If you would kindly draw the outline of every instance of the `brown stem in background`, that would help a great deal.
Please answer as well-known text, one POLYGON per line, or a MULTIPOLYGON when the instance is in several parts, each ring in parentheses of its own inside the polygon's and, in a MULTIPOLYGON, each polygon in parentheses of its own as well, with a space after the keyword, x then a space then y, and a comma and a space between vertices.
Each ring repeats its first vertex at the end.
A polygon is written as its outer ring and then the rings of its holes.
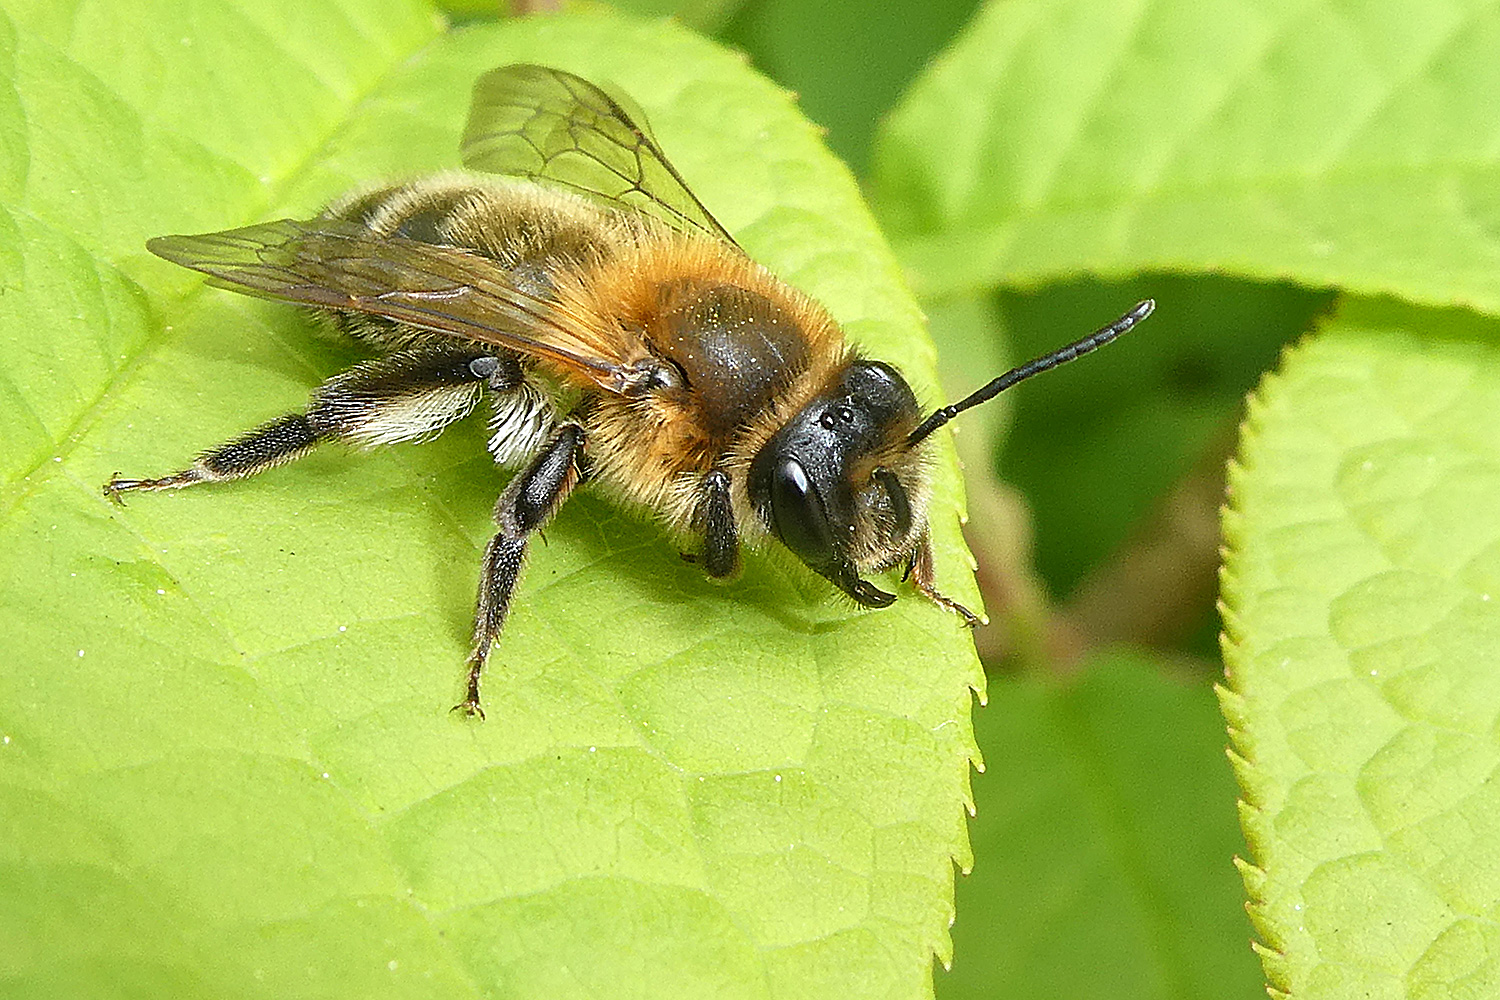
POLYGON ((509 5, 512 16, 519 17, 540 13, 558 13, 562 8, 562 0, 510 0, 509 5))
POLYGON ((1236 440, 1236 424, 1230 424, 1207 446, 1195 464, 1175 483, 1109 558, 1099 564, 1060 607, 1050 604, 1044 586, 1031 567, 1031 523, 1024 502, 1016 492, 990 478, 969 477, 968 490, 971 524, 984 524, 987 530, 965 532, 979 566, 977 576, 993 624, 974 630, 976 645, 989 670, 1006 663, 1024 669, 1041 665, 1058 672, 1069 672, 1096 647, 1120 642, 1153 647, 1181 659, 1174 647, 1201 621, 1216 592, 1219 557, 1219 511, 1224 495, 1224 468, 1236 440))
POLYGON ((1056 626, 1076 633, 1087 648, 1115 641, 1169 649, 1187 638, 1213 600, 1216 592, 1220 542, 1219 512, 1224 500, 1225 467, 1237 437, 1232 427, 1217 435, 1190 469, 1158 500, 1153 509, 1109 558, 1094 569, 1056 613, 1056 626))

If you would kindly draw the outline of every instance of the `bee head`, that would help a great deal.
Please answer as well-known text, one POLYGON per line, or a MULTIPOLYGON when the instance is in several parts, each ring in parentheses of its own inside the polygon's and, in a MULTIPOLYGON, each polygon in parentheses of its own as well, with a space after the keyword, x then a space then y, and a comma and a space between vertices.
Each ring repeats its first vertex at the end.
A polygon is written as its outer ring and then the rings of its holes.
POLYGON ((751 464, 748 485, 751 503, 766 526, 800 559, 863 606, 886 607, 896 598, 860 578, 861 573, 885 569, 913 553, 925 529, 927 481, 920 450, 907 439, 921 416, 916 398, 902 376, 888 364, 860 359, 847 366, 832 386, 801 410, 766 443, 751 464))

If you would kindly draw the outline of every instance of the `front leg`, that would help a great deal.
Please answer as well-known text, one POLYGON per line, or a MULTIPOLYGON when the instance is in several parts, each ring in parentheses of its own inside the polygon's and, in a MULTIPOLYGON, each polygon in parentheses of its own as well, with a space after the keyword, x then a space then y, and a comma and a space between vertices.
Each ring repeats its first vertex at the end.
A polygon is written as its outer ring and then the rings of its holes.
POLYGON ((966 626, 974 628, 987 623, 987 619, 981 618, 964 606, 937 591, 935 584, 934 560, 930 539, 925 532, 911 556, 906 573, 916 590, 937 605, 961 617, 966 626))
POLYGON ((703 565, 710 577, 721 579, 734 575, 739 565, 739 551, 737 527, 734 519, 729 476, 721 470, 714 470, 705 475, 695 517, 696 527, 703 537, 703 565))
POLYGON ((468 662, 467 697, 453 710, 483 717, 479 692, 480 677, 491 648, 503 628, 516 582, 523 563, 529 535, 548 522, 576 486, 580 477, 580 460, 585 438, 581 425, 569 422, 558 427, 529 466, 516 475, 497 501, 493 517, 499 528, 485 549, 471 652, 468 662))

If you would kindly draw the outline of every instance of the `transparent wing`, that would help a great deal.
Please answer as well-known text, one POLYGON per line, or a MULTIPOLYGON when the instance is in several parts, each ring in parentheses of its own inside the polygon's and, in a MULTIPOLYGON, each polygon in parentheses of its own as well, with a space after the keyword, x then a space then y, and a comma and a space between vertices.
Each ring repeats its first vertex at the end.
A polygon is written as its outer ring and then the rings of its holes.
POLYGON ((614 99, 596 86, 566 71, 531 64, 515 64, 489 71, 476 81, 469 119, 461 143, 462 163, 475 170, 525 177, 567 187, 611 205, 648 214, 677 229, 697 231, 737 246, 734 240, 701 203, 659 149, 649 132, 614 99))
POLYGON ((549 361, 613 392, 627 389, 633 372, 623 356, 628 348, 583 318, 567 314, 555 301, 538 298, 517 288, 498 265, 487 258, 460 249, 400 238, 374 237, 364 228, 341 220, 317 219, 305 221, 284 220, 210 234, 160 237, 148 241, 146 248, 160 257, 212 276, 214 284, 257 296, 315 306, 366 312, 460 339, 499 346, 549 361))

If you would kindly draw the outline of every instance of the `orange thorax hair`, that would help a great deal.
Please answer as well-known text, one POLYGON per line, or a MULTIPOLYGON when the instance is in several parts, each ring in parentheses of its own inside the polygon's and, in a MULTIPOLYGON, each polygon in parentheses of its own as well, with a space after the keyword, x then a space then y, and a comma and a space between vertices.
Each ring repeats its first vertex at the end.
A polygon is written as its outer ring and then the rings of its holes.
POLYGON ((669 520, 684 528, 691 516, 698 478, 716 468, 728 473, 741 494, 749 461, 776 429, 816 395, 849 360, 840 329, 824 308, 730 246, 672 233, 626 247, 580 276, 577 285, 562 292, 566 310, 575 316, 590 315, 592 327, 609 343, 605 354, 629 362, 652 357, 672 362, 686 383, 630 397, 598 392, 589 400, 590 464, 598 479, 626 497, 664 512, 669 520))

